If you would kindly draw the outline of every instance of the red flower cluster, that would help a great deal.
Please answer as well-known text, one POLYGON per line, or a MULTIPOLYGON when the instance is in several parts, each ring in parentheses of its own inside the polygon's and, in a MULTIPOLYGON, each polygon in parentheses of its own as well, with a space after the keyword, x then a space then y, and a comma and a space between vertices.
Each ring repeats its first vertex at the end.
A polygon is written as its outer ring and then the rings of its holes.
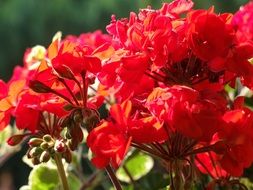
POLYGON ((192 0, 176 0, 169 4, 165 3, 160 10, 146 9, 141 9, 139 13, 130 13, 129 18, 118 19, 113 15, 110 23, 106 28, 109 34, 103 34, 99 31, 78 36, 68 36, 64 39, 56 38, 47 49, 39 46, 26 51, 23 68, 16 68, 12 79, 6 84, 0 80, 0 130, 9 123, 10 117, 15 117, 17 128, 28 130, 34 135, 42 137, 48 134, 71 150, 75 149, 82 140, 82 127, 86 128, 89 133, 87 143, 94 155, 92 161, 97 168, 104 168, 111 164, 115 168, 119 167, 131 146, 139 149, 162 159, 170 172, 182 165, 188 168, 194 164, 198 167, 201 172, 208 174, 217 180, 225 178, 229 181, 229 176, 241 176, 244 169, 250 166, 253 161, 253 112, 244 104, 244 97, 232 97, 226 89, 230 87, 239 91, 238 84, 253 89, 253 67, 249 60, 253 55, 252 27, 250 18, 253 14, 251 10, 252 2, 242 8, 234 15, 230 13, 216 14, 213 7, 206 10, 194 10, 192 0), (102 104, 107 104, 110 110, 107 118, 100 120, 98 110, 102 104), (62 130, 66 132, 65 136, 62 135, 62 130), (96 93, 90 93, 91 89, 96 93))

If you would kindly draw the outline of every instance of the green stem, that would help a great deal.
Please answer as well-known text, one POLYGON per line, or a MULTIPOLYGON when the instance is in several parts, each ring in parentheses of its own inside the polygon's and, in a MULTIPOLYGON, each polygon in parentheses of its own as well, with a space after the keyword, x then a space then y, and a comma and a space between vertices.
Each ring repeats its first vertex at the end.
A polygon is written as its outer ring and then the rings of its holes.
POLYGON ((131 174, 126 166, 127 165, 123 165, 122 167, 124 171, 127 175, 129 178, 132 185, 135 186, 135 182, 131 174))
POLYGON ((67 179, 66 175, 62 161, 61 155, 59 154, 55 154, 55 157, 54 157, 58 172, 59 177, 62 184, 63 190, 69 190, 68 182, 67 179))

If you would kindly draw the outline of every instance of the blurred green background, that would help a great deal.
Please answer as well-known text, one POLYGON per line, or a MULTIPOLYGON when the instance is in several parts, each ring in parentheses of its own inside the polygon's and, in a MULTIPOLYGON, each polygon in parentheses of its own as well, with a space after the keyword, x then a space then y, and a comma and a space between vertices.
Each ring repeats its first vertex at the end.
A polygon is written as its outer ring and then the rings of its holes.
MULTIPOLYGON (((149 5, 155 8, 159 8, 164 1, 158 0, 0 0, 0 78, 6 81, 10 78, 14 66, 18 64, 22 64, 23 53, 27 47, 31 47, 37 44, 48 46, 53 35, 58 31, 62 31, 64 35, 71 34, 78 34, 89 31, 100 29, 104 31, 105 27, 110 21, 111 14, 116 14, 117 18, 122 17, 127 17, 130 11, 138 11, 139 8, 143 8, 149 5)), ((243 4, 247 2, 247 0, 193 0, 197 8, 206 8, 212 5, 215 5, 217 12, 224 12, 229 11, 234 12, 243 4)))

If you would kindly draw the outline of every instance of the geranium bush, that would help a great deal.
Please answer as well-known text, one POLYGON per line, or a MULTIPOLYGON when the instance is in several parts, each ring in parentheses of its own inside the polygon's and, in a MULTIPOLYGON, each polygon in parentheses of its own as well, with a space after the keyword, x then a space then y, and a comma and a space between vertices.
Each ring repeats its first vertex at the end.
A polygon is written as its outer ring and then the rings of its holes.
MULTIPOLYGON (((3 132, 8 129, 16 132, 7 139, 10 146, 28 144, 27 159, 34 167, 30 177, 30 182, 23 189, 92 189, 101 183, 101 172, 106 171, 115 189, 169 189, 173 190, 190 189, 250 189, 249 182, 245 183, 244 172, 253 163, 253 115, 252 108, 253 68, 252 64, 253 50, 253 3, 249 2, 236 13, 216 13, 213 6, 207 10, 193 9, 193 2, 189 0, 176 0, 170 3, 164 3, 160 9, 154 11, 151 6, 136 13, 131 12, 128 18, 117 19, 113 14, 110 22, 106 28, 107 34, 97 31, 76 36, 70 35, 62 39, 60 33, 56 34, 48 47, 38 46, 27 49, 24 56, 23 67, 17 66, 9 82, 0 81, 0 128, 3 132), (35 174, 44 170, 44 177, 51 174, 51 179, 55 178, 55 171, 59 172, 60 184, 49 181, 42 183, 35 174), (86 175, 84 165, 89 165, 88 160, 92 161, 94 174, 86 175), (150 176, 153 172, 157 176, 152 187, 150 176), (147 180, 148 186, 141 182, 142 178, 147 180)), ((108 184, 104 187, 110 189, 108 184)))

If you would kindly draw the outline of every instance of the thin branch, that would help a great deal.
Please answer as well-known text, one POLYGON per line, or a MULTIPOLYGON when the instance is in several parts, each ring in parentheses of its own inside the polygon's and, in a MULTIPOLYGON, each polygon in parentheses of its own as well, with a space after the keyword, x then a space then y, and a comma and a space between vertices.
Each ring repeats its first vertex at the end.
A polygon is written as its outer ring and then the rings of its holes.
POLYGON ((115 190, 123 190, 120 184, 120 183, 117 178, 115 174, 115 173, 110 165, 108 165, 105 169, 107 173, 110 178, 112 183, 113 183, 115 190))

